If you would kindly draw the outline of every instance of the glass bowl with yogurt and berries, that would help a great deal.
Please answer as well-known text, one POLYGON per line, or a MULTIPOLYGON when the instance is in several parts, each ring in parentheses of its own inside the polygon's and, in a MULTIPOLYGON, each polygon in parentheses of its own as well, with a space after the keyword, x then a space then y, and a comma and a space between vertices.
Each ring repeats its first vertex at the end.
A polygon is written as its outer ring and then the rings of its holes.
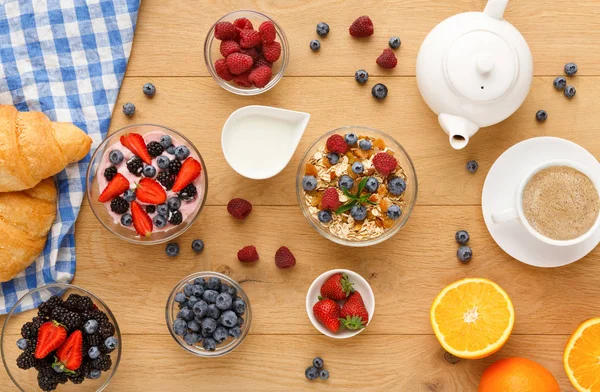
POLYGON ((87 173, 87 198, 96 217, 110 231, 119 237, 133 243, 152 245, 169 241, 185 232, 197 218, 205 203, 208 183, 205 164, 200 154, 188 138, 176 131, 162 126, 148 124, 128 126, 109 136, 98 148, 92 157, 87 173))
POLYGON ((357 247, 375 245, 388 239, 397 233, 404 225, 410 216, 417 198, 417 179, 413 163, 405 150, 395 139, 383 132, 373 129, 357 126, 349 126, 332 130, 321 137, 310 146, 300 163, 296 177, 298 202, 306 218, 317 231, 331 241, 344 245, 357 247))

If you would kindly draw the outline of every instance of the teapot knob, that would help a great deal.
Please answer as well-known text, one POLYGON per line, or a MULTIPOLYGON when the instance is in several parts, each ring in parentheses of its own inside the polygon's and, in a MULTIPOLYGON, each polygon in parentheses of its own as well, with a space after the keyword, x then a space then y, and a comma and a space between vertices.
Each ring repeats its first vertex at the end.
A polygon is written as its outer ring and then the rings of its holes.
POLYGON ((475 65, 477 69, 477 70, 480 74, 485 75, 491 72, 495 65, 495 63, 492 57, 484 54, 477 56, 475 60, 475 65))

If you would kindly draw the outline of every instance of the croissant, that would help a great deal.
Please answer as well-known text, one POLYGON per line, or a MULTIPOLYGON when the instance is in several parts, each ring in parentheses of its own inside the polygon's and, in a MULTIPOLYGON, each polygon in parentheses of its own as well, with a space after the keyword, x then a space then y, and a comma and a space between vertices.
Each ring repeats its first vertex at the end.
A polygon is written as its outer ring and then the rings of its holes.
POLYGON ((29 266, 37 257, 44 248, 46 241, 47 234, 53 224, 56 214, 56 204, 57 194, 54 182, 51 177, 42 181, 34 188, 19 192, 0 193, 0 281, 4 282, 9 280, 29 266))
POLYGON ((89 152, 92 141, 90 137, 73 124, 53 122, 42 112, 20 112, 10 105, 0 105, 0 192, 12 192, 32 188, 43 179, 51 176, 63 170, 67 164, 81 160, 89 152))

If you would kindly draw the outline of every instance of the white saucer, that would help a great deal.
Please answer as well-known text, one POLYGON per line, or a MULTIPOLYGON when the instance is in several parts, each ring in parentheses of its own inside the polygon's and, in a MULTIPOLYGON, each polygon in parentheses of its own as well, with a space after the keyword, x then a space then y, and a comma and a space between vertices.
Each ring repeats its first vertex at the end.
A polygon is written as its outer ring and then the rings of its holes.
POLYGON ((586 241, 571 247, 558 247, 546 244, 533 237, 518 220, 495 225, 491 219, 491 214, 514 206, 518 186, 525 175, 536 166, 548 160, 561 159, 571 160, 586 166, 596 176, 600 177, 600 164, 593 155, 582 147, 570 141, 554 137, 537 137, 520 142, 507 150, 498 158, 489 171, 484 184, 482 195, 482 210, 487 228, 496 243, 508 254, 514 258, 526 264, 539 267, 557 267, 567 265, 584 257, 600 243, 600 229, 586 241))

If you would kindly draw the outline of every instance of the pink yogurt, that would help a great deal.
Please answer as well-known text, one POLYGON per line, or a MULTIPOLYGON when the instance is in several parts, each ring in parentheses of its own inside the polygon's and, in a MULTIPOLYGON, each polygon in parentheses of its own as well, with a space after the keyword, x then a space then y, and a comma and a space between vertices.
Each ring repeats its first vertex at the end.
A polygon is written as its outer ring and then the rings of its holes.
MULTIPOLYGON (((118 150, 122 152, 124 159, 117 167, 117 171, 128 179, 133 190, 136 185, 144 176, 138 177, 127 170, 126 162, 135 155, 118 141, 114 144, 108 147, 101 159, 97 174, 100 194, 106 187, 108 182, 104 176, 104 170, 113 165, 109 159, 109 153, 114 150, 118 150)), ((197 194, 195 198, 189 201, 181 200, 180 210, 184 222, 192 215, 197 208, 200 202, 204 197, 205 190, 203 186, 205 171, 203 166, 200 176, 192 182, 197 187, 197 194)), ((128 226, 123 226, 120 221, 122 216, 111 211, 110 202, 103 203, 109 214, 112 216, 114 223, 135 231, 134 225, 128 226)), ((146 144, 152 141, 158 141, 165 133, 157 131, 142 135, 146 144)), ((160 228, 153 226, 153 232, 166 232, 178 226, 167 223, 164 227, 160 228)), ((170 133, 173 145, 177 146, 183 144, 175 137, 170 133)), ((200 161, 200 159, 190 147, 190 157, 200 161)), ((178 194, 168 189, 167 194, 167 199, 178 194)), ((166 156, 172 160, 176 158, 165 150, 162 155, 166 156)), ((153 157, 152 164, 157 170, 157 174, 161 171, 156 164, 156 158, 153 157)), ((144 207, 148 204, 135 200, 144 207)), ((149 214, 152 219, 157 213, 149 214)))

